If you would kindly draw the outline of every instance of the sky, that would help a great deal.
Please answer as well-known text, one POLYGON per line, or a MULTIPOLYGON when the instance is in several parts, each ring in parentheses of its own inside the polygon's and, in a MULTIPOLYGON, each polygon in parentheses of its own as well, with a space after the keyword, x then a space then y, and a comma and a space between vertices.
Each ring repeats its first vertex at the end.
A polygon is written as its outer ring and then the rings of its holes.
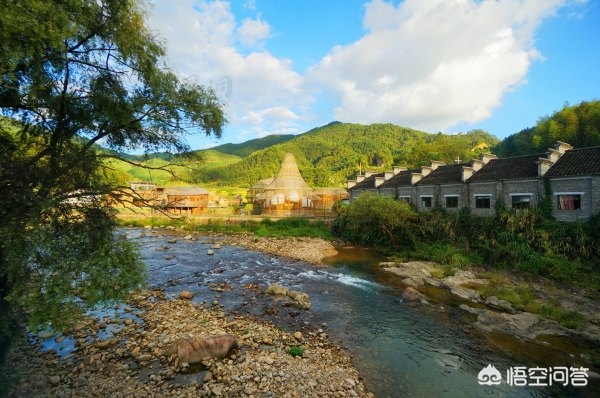
POLYGON ((600 99, 600 0, 405 0, 401 1, 315 0, 254 0, 220 1, 198 0, 152 0, 148 10, 148 26, 167 49, 167 63, 181 79, 214 88, 223 104, 228 122, 220 139, 197 136, 187 139, 192 149, 202 149, 226 143, 237 143, 273 134, 299 134, 334 121, 365 124, 390 123, 432 133, 442 132, 450 134, 482 129, 501 139, 533 125, 541 118, 570 105, 600 99))

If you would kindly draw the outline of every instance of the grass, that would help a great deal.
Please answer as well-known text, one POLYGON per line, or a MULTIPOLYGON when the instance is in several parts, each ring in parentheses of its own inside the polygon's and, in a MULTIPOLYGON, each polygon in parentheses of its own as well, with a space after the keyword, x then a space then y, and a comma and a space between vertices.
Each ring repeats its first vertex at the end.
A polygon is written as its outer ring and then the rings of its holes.
POLYGON ((564 327, 575 329, 581 326, 586 320, 582 314, 564 309, 558 302, 551 302, 541 303, 534 292, 525 284, 513 285, 508 276, 496 273, 486 273, 486 277, 491 281, 488 285, 479 285, 475 287, 483 297, 495 296, 500 299, 510 302, 515 309, 525 311, 539 315, 545 318, 554 320, 564 327))
POLYGON ((303 347, 297 346, 293 346, 288 350, 288 354, 289 354, 294 357, 303 357, 305 350, 303 347))

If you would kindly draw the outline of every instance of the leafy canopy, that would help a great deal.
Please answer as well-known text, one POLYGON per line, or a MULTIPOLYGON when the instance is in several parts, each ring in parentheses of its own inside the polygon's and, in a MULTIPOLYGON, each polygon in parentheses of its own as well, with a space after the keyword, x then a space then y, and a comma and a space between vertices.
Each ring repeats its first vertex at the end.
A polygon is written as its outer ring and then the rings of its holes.
POLYGON ((63 318, 76 296, 87 303, 120 296, 143 281, 143 270, 134 247, 113 233, 115 222, 110 203, 124 198, 123 182, 107 165, 104 158, 129 149, 180 152, 188 150, 185 135, 198 133, 220 137, 225 120, 221 104, 214 92, 201 86, 181 83, 164 63, 164 49, 145 26, 143 5, 134 0, 0 0, 2 12, 0 35, 0 112, 3 117, 0 122, 0 347, 6 347, 21 305, 26 304, 34 322, 63 318), (115 152, 96 151, 97 144, 109 147, 115 152))

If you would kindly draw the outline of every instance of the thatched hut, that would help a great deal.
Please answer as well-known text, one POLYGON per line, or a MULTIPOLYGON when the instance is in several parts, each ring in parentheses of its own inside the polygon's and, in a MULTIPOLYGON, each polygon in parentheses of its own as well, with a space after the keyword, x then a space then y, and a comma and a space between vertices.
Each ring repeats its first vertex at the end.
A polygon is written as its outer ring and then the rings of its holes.
POLYGON ((297 215, 311 213, 314 205, 314 201, 319 198, 314 194, 312 189, 305 181, 299 171, 295 158, 292 153, 287 153, 284 157, 279 171, 275 177, 267 184, 268 180, 261 180, 251 188, 254 204, 259 206, 263 214, 283 215, 297 215))

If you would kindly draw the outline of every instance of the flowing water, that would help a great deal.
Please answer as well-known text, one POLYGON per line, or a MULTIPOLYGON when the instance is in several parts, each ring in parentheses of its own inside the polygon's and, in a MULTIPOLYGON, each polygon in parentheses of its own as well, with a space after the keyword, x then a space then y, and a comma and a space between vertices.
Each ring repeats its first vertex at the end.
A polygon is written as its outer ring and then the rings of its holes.
POLYGON ((585 388, 512 386, 505 383, 507 369, 517 366, 535 367, 570 366, 579 358, 559 351, 549 355, 548 343, 534 346, 503 336, 490 337, 472 335, 465 326, 467 315, 450 300, 430 306, 429 311, 413 307, 400 299, 399 279, 375 266, 379 259, 365 250, 341 249, 339 255, 328 260, 329 267, 317 267, 298 261, 291 261, 233 246, 224 246, 208 254, 213 242, 208 238, 189 240, 166 235, 157 230, 125 229, 126 237, 139 243, 149 271, 150 288, 163 288, 168 294, 175 295, 183 290, 194 292, 196 301, 218 302, 226 311, 257 315, 291 330, 306 329, 322 329, 353 356, 355 364, 369 389, 378 397, 514 397, 595 396, 600 385, 595 378, 585 388), (290 289, 309 293, 313 306, 309 312, 281 305, 276 299, 257 293, 273 283, 280 283, 290 289), (478 383, 478 372, 490 364, 500 371, 503 381, 500 385, 483 386, 478 383), (541 355, 528 355, 539 350, 541 355))

